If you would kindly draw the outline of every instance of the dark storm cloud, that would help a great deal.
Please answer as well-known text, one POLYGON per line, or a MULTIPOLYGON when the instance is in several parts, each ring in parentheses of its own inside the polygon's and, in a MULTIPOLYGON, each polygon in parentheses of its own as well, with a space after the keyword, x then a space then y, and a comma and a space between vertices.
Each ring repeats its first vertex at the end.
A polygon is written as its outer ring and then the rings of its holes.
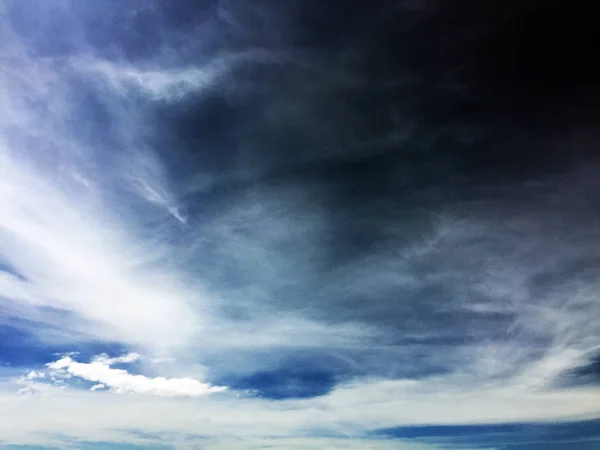
MULTIPOLYGON (((590 211, 595 203, 582 197, 591 186, 584 180, 579 188, 569 187, 575 171, 592 162, 597 138, 589 120, 596 87, 589 81, 593 67, 587 56, 577 57, 574 50, 587 46, 594 31, 586 19, 590 12, 561 3, 465 2, 430 3, 423 7, 404 2, 354 6, 347 15, 333 14, 326 5, 291 3, 294 14, 286 15, 286 38, 268 63, 250 58, 239 63, 211 90, 163 105, 156 112, 157 130, 155 138, 183 196, 191 224, 198 227, 194 249, 214 256, 202 272, 223 290, 260 286, 258 297, 246 294, 247 305, 235 294, 224 309, 299 310, 325 321, 361 320, 404 335, 390 340, 469 342, 484 339, 505 339, 518 319, 512 292, 500 295, 485 288, 493 274, 547 251, 549 268, 524 282, 534 295, 546 295, 580 276, 579 261, 591 258, 584 248, 596 233, 590 211), (464 307, 468 303, 494 304, 490 312, 464 307), (560 250, 550 251, 559 232, 560 250), (558 280, 551 272, 559 270, 567 279, 558 280), (554 30, 565 30, 558 39, 554 30)), ((262 28, 252 23, 253 15, 230 4, 239 17, 236 27, 261 43, 262 28)), ((277 31, 282 19, 268 1, 256 7, 277 31)))
MULTIPOLYGON (((561 169, 594 151, 593 130, 584 117, 592 112, 582 102, 598 93, 585 80, 592 75, 592 64, 584 54, 580 61, 570 49, 583 49, 593 29, 577 20, 586 17, 585 11, 575 13, 568 7, 490 3, 454 2, 443 7, 434 4, 423 10, 406 8, 401 1, 381 8, 365 7, 349 17, 329 14, 326 7, 304 6, 312 15, 296 17, 287 34, 294 37, 281 54, 266 64, 250 59, 238 65, 216 90, 187 99, 179 106, 168 105, 158 118, 166 132, 165 153, 172 149, 169 132, 185 150, 177 169, 200 170, 240 181, 318 186, 319 201, 342 225, 350 226, 343 210, 368 210, 374 221, 385 220, 391 205, 412 212, 410 207, 436 208, 438 203, 497 194, 486 190, 485 185, 528 180, 550 169, 561 169), (335 30, 351 22, 360 42, 340 38, 337 33, 313 31, 311 17, 317 15, 317 29, 335 30), (553 54, 554 29, 567 29, 553 54), (574 134, 584 142, 571 143, 574 134), (337 49, 328 53, 326 43, 337 49)), ((376 235, 378 227, 359 229, 350 235, 376 235)), ((252 23, 244 21, 244 26, 256 31, 252 23)), ((272 24, 277 29, 276 13, 272 24)))

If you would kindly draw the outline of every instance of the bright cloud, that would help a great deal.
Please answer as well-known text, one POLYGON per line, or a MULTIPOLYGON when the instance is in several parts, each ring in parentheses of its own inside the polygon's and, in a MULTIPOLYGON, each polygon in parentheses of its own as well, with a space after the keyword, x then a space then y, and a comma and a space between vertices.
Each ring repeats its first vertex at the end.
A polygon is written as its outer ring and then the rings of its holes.
POLYGON ((68 374, 89 381, 98 383, 91 390, 107 387, 116 393, 121 394, 131 393, 164 396, 196 397, 212 393, 224 391, 228 388, 221 386, 215 386, 190 378, 171 378, 157 377, 151 378, 141 375, 133 375, 122 369, 115 369, 110 367, 111 364, 122 363, 130 363, 140 358, 138 354, 129 354, 122 357, 113 358, 99 357, 88 363, 77 362, 67 356, 46 365, 50 370, 68 374))
POLYGON ((105 354, 98 355, 93 358, 93 362, 96 362, 108 365, 116 364, 120 363, 125 364, 132 363, 138 361, 143 357, 137 353, 129 353, 119 357, 110 358, 105 354))

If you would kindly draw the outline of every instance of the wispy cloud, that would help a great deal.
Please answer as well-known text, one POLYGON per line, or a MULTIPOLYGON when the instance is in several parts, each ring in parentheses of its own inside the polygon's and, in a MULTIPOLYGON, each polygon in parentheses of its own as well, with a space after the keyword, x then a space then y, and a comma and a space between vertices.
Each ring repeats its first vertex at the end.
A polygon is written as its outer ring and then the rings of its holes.
MULTIPOLYGON (((181 340, 196 326, 197 318, 189 309, 190 292, 176 287, 177 282, 163 270, 140 271, 141 267, 154 259, 157 248, 150 249, 124 228, 125 223, 116 217, 114 208, 110 214, 99 201, 98 186, 89 187, 81 186, 66 173, 53 170, 53 166, 35 167, 33 161, 39 158, 38 146, 50 146, 57 151, 61 148, 51 143, 60 137, 56 134, 31 136, 30 144, 26 144, 28 138, 16 138, 4 125, 0 147, 2 173, 0 207, 2 211, 2 243, 4 256, 18 270, 27 275, 27 282, 3 273, 2 278, 4 295, 35 305, 55 307, 76 312, 99 325, 95 332, 107 338, 116 331, 124 340, 143 344, 176 342, 181 340)), ((8 119, 14 119, 20 112, 5 104, 8 119)), ((22 122, 18 127, 30 127, 22 122)), ((12 89, 9 82, 4 89, 12 89)))

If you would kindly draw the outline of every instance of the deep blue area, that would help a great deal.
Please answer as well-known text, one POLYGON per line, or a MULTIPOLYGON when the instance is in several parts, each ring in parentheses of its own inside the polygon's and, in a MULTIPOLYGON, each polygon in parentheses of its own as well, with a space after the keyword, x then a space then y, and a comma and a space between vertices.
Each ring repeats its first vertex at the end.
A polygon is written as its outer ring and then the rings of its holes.
POLYGON ((28 281, 26 277, 20 273, 13 267, 9 264, 0 260, 0 272, 4 272, 9 274, 23 281, 28 281))
POLYGON ((590 420, 567 423, 540 423, 536 424, 526 423, 487 425, 446 426, 418 426, 389 428, 376 430, 373 434, 390 438, 407 439, 413 439, 420 442, 440 445, 444 448, 487 448, 491 447, 500 450, 579 449, 577 450, 600 449, 600 420, 590 420))
POLYGON ((254 369, 240 373, 230 364, 215 371, 221 363, 218 358, 203 360, 207 367, 212 367, 214 371, 209 377, 213 384, 228 386, 231 390, 250 391, 255 395, 266 399, 279 400, 296 398, 301 399, 316 397, 328 394, 336 385, 351 378, 360 377, 364 372, 358 373, 356 369, 357 364, 328 352, 317 349, 291 349, 282 348, 275 350, 250 352, 242 355, 233 355, 241 367, 247 367, 250 362, 262 364, 254 365, 254 369))
POLYGON ((15 367, 35 367, 58 359, 58 355, 70 352, 78 352, 77 359, 81 361, 88 361, 91 357, 101 353, 106 353, 112 356, 120 356, 127 351, 121 344, 93 341, 86 341, 75 343, 49 345, 43 342, 33 333, 29 330, 48 326, 42 323, 37 323, 14 317, 7 321, 11 324, 0 324, 0 364, 15 367))
POLYGON ((575 384, 600 384, 600 354, 598 354, 587 364, 583 366, 573 370, 571 374, 571 381, 575 384))
POLYGON ((600 384, 600 354, 596 354, 586 363, 577 367, 573 367, 566 370, 554 381, 555 385, 564 388, 582 386, 596 386, 600 384))
POLYGON ((332 373, 320 370, 315 370, 299 367, 287 367, 273 370, 268 370, 256 372, 247 376, 230 380, 228 385, 231 389, 240 390, 251 390, 256 392, 260 397, 269 399, 278 400, 294 398, 310 398, 328 394, 336 383, 336 377, 332 373))

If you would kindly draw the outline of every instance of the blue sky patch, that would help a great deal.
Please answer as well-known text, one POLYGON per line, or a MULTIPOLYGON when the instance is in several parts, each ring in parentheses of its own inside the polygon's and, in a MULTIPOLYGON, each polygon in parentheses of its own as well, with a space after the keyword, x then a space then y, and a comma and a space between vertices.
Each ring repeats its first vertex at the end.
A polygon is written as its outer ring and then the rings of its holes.
POLYGON ((37 335, 30 331, 36 327, 48 327, 42 323, 36 323, 17 318, 7 321, 11 324, 0 324, 0 360, 5 365, 9 365, 13 367, 36 368, 59 359, 61 354, 72 352, 78 352, 77 360, 86 362, 91 358, 101 353, 106 353, 111 356, 115 355, 119 356, 127 351, 122 344, 114 343, 89 341, 71 342, 63 344, 49 344, 41 340, 37 335))
POLYGON ((419 426, 397 427, 378 430, 372 434, 389 438, 410 439, 426 443, 443 445, 449 448, 488 448, 493 447, 498 450, 531 450, 540 450, 544 448, 554 448, 546 445, 554 445, 558 448, 566 448, 569 444, 578 449, 589 445, 596 449, 600 441, 600 420, 592 420, 567 423, 529 423, 478 425, 436 426, 419 426))
POLYGON ((327 394, 336 384, 335 376, 330 373, 322 371, 290 367, 280 369, 260 371, 238 379, 231 380, 229 384, 230 388, 238 390, 249 390, 257 393, 257 395, 263 398, 275 400, 280 400, 298 398, 308 398, 315 397, 327 394))

